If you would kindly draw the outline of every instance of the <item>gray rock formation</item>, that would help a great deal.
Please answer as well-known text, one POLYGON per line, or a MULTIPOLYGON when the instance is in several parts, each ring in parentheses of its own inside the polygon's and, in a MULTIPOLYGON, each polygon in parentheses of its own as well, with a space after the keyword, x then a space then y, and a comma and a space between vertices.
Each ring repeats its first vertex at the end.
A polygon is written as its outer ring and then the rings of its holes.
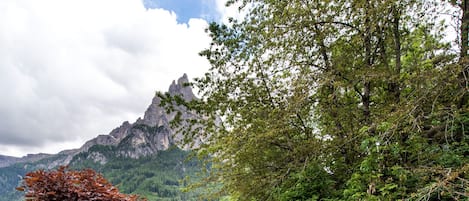
POLYGON ((117 140, 119 141, 123 139, 128 131, 132 126, 128 121, 124 121, 121 126, 111 131, 109 135, 113 137, 117 140))
MULTIPOLYGON (((176 112, 168 114, 164 108, 160 106, 161 102, 161 98, 155 95, 144 114, 143 118, 139 118, 133 123, 123 122, 121 126, 114 129, 107 135, 101 135, 87 142, 72 155, 88 151, 88 149, 95 145, 110 145, 116 147, 116 155, 122 157, 137 158, 154 154, 161 150, 165 150, 172 146, 178 146, 183 149, 190 149, 190 146, 182 145, 183 135, 171 128, 170 123, 176 115, 176 112)), ((188 86, 189 81, 187 75, 185 74, 176 81, 173 81, 168 90, 168 93, 173 96, 179 96, 188 101, 192 100, 196 98, 190 86, 188 86)), ((87 157, 95 162, 104 163, 107 161, 104 155, 100 154, 88 154, 87 157)), ((195 116, 184 109, 182 106, 175 106, 180 111, 182 111, 182 118, 187 118, 195 116)), ((200 140, 196 140, 196 144, 200 144, 200 140)))
POLYGON ((165 108, 160 107, 161 99, 157 96, 155 96, 152 101, 152 102, 146 111, 144 115, 144 118, 139 121, 138 119, 136 123, 140 124, 141 123, 151 126, 159 126, 163 125, 168 124, 167 114, 166 113, 164 109, 165 108))
POLYGON ((142 156, 148 156, 156 153, 161 150, 165 150, 174 144, 171 137, 171 132, 166 126, 152 127, 145 124, 138 124, 129 130, 127 137, 122 140, 117 146, 119 156, 134 158, 138 158, 142 156))
POLYGON ((174 96, 179 95, 185 100, 188 101, 192 100, 196 98, 197 97, 193 94, 192 89, 190 86, 186 86, 190 83, 186 74, 185 73, 182 77, 177 80, 177 84, 175 81, 173 81, 168 90, 169 94, 174 96))

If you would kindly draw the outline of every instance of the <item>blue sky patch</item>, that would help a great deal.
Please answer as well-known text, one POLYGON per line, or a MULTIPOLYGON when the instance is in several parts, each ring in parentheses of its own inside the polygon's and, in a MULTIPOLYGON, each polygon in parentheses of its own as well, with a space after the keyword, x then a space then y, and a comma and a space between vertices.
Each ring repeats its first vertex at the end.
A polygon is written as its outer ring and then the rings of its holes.
POLYGON ((190 18, 200 18, 204 19, 208 21, 215 21, 219 18, 219 14, 216 9, 216 5, 215 0, 143 0, 145 8, 161 8, 175 12, 177 16, 178 23, 187 23, 190 18))

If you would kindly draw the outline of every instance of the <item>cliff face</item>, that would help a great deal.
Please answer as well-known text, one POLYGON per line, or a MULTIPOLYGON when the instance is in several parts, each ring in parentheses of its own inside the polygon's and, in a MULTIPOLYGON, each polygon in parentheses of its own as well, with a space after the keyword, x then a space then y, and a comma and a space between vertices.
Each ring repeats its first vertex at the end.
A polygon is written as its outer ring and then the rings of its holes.
MULTIPOLYGON (((157 96, 155 96, 152 101, 152 102, 146 111, 142 120, 137 120, 136 124, 137 123, 141 123, 145 124, 149 126, 157 126, 168 125, 169 121, 173 120, 175 113, 170 114, 166 114, 164 108, 160 107, 161 99, 157 96)), ((176 81, 173 81, 168 90, 168 93, 172 96, 181 96, 184 100, 188 101, 192 100, 196 98, 192 91, 191 87, 185 85, 189 83, 188 77, 185 73, 183 76, 176 81)), ((177 107, 181 110, 183 108, 177 107)))

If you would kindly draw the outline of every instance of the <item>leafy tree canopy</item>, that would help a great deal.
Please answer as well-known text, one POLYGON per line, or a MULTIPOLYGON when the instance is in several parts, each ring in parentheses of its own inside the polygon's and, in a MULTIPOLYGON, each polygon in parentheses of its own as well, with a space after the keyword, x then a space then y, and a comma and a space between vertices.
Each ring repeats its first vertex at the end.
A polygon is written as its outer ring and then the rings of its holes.
POLYGON ((455 1, 445 6, 454 6, 459 9, 461 22, 459 48, 443 42, 444 29, 437 21, 442 1, 393 0, 385 1, 351 0, 310 0, 272 1, 242 0, 227 3, 238 3, 247 14, 243 21, 233 20, 228 24, 211 23, 208 31, 213 39, 210 48, 200 53, 211 62, 211 70, 193 83, 201 92, 201 98, 186 105, 203 117, 189 121, 195 127, 188 129, 187 139, 201 134, 205 142, 198 150, 199 156, 211 164, 207 169, 212 175, 193 187, 217 184, 222 188, 212 188, 214 196, 227 195, 240 200, 457 200, 469 198, 468 174, 469 168, 469 100, 467 48, 468 6, 466 1, 455 1), (460 49, 459 55, 453 49, 460 49))

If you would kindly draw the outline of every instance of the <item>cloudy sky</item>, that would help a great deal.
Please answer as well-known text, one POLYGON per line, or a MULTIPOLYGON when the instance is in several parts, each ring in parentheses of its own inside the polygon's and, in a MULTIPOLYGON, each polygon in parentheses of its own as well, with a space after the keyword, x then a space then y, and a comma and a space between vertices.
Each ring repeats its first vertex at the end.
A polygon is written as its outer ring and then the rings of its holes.
POLYGON ((223 8, 225 0, 0 0, 0 155, 22 156, 27 153, 55 153, 64 149, 77 148, 87 140, 99 134, 106 134, 126 120, 131 122, 141 116, 150 103, 155 91, 166 91, 171 81, 186 73, 192 78, 203 74, 208 68, 208 62, 203 58, 198 56, 198 52, 208 46, 209 38, 204 31, 209 21, 219 21, 235 13, 236 9, 223 8))

